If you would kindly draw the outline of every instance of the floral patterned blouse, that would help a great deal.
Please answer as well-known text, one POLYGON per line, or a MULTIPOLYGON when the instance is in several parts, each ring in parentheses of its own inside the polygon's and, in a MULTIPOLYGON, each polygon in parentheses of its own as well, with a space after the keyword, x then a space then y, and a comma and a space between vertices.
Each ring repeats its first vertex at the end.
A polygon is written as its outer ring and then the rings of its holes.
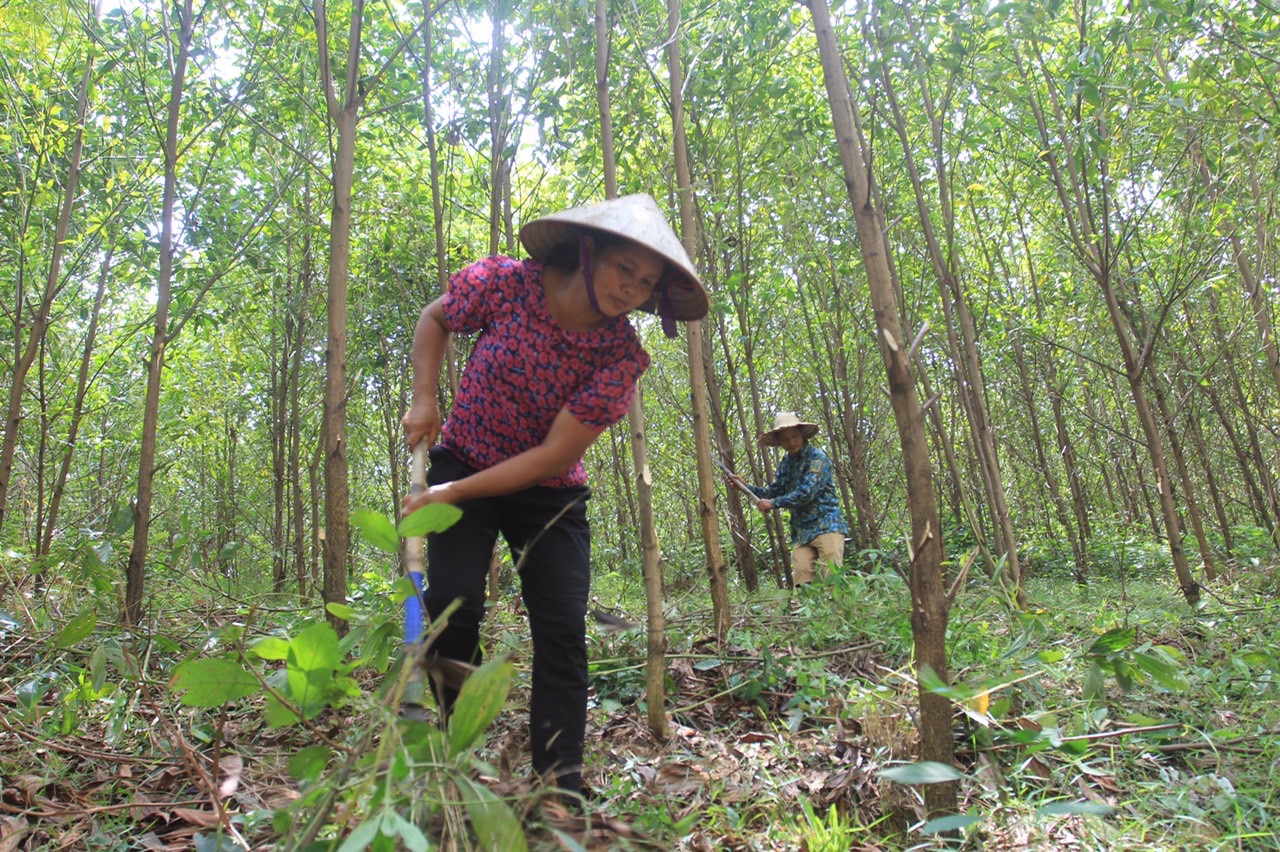
MULTIPOLYGON (((560 328, 547 308, 542 283, 542 263, 496 256, 476 262, 453 275, 442 305, 451 332, 479 335, 460 382, 458 395, 442 428, 441 443, 466 464, 482 470, 543 443, 557 414, 564 408, 580 423, 601 432, 626 416, 639 379, 651 361, 625 315, 601 327, 580 333, 560 328)), ((561 488, 586 485, 587 473, 580 458, 568 472, 538 485, 561 488)))

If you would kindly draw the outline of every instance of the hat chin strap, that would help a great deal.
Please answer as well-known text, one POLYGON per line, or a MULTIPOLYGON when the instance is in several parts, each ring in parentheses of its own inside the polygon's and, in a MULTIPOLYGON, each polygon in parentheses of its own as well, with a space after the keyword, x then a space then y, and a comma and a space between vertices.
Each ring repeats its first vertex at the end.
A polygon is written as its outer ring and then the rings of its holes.
POLYGON ((604 314, 600 307, 594 288, 590 267, 590 253, 585 233, 580 233, 578 243, 580 264, 584 280, 586 291, 590 305, 597 313, 603 316, 604 314))
POLYGON ((664 335, 669 339, 677 337, 678 331, 674 308, 670 295, 670 285, 663 287, 659 303, 658 314, 660 318, 664 335))

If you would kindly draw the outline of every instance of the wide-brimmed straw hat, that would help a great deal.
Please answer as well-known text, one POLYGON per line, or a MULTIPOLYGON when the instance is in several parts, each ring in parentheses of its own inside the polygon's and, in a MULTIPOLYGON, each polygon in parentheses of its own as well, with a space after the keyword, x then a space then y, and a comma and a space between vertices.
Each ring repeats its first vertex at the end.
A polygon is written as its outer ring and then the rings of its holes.
POLYGON ((802 421, 795 412, 780 412, 776 416, 770 429, 761 433, 758 438, 759 445, 766 447, 774 447, 779 446, 779 434, 782 430, 799 426, 805 439, 812 437, 819 431, 819 426, 815 423, 802 421))
MULTIPOLYGON (((708 312, 707 292, 685 250, 652 197, 646 194, 633 194, 566 210, 545 216, 527 223, 520 229, 520 240, 532 259, 545 262, 561 245, 575 245, 584 229, 615 235, 637 243, 659 254, 670 264, 675 275, 665 286, 675 320, 701 320, 708 312)), ((652 298, 638 309, 659 314, 663 294, 656 290, 652 298)))

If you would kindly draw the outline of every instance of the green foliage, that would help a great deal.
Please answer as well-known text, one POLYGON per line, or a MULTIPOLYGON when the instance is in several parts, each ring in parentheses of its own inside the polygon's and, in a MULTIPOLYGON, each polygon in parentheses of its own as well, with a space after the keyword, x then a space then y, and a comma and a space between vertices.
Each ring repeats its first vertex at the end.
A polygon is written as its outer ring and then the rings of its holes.
POLYGON ((861 832, 854 822, 843 816, 834 804, 829 807, 825 815, 818 815, 807 799, 802 799, 800 803, 804 824, 802 840, 802 847, 813 852, 844 852, 855 847, 856 840, 861 832))

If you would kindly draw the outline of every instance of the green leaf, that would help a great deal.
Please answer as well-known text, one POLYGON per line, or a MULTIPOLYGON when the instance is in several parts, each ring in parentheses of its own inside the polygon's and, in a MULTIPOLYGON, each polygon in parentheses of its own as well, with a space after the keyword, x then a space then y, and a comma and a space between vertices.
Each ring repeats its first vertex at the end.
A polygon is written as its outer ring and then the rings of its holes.
POLYGON ((404 601, 421 594, 414 582, 407 576, 402 575, 395 580, 392 586, 392 601, 397 605, 402 604, 404 601))
POLYGON ((1083 97, 1086 102, 1095 108, 1101 108, 1101 96, 1100 91, 1096 84, 1091 81, 1084 81, 1082 92, 1083 97))
POLYGON ((1098 701, 1105 698, 1105 691, 1104 676, 1100 667, 1095 662, 1090 664, 1082 689, 1085 699, 1092 701, 1098 701))
POLYGON ((325 608, 328 613, 344 621, 349 622, 354 621, 358 611, 352 607, 347 605, 336 603, 328 603, 325 608))
POLYGON ((239 852, 244 848, 229 837, 219 834, 196 833, 192 838, 194 852, 239 852))
MULTIPOLYGON (((426 852, 431 848, 428 839, 418 826, 405 819, 393 810, 384 812, 382 830, 383 834, 393 834, 398 836, 405 847, 414 852, 426 852)), ((504 845, 492 848, 506 850, 514 847, 504 845)))
POLYGON ((332 755, 331 751, 328 747, 320 745, 311 745, 303 748, 292 756, 288 761, 287 768, 290 776, 299 781, 313 781, 317 779, 327 765, 332 755))
POLYGON ((1179 667, 1157 654, 1142 652, 1135 652, 1132 657, 1135 664, 1154 679, 1162 686, 1172 691, 1182 691, 1190 688, 1189 680, 1179 667))
POLYGON ((398 553, 400 544, 399 537, 393 524, 384 515, 368 510, 356 510, 351 513, 351 523, 361 531, 369 542, 384 552, 391 554, 398 553))
POLYGON ((931 693, 948 697, 952 697, 955 692, 953 688, 941 680, 931 667, 923 664, 918 671, 918 679, 920 687, 931 693))
POLYGON ((336 670, 340 662, 339 641, 334 628, 326 622, 317 622, 304 629, 290 644, 290 665, 307 672, 315 671, 320 672, 336 670))
POLYGON ((923 835, 945 833, 966 829, 982 821, 982 815, 955 814, 942 817, 926 822, 919 830, 923 835))
POLYGON ((449 720, 449 742, 451 759, 471 748, 502 707, 508 694, 514 672, 514 665, 503 658, 486 662, 466 679, 449 720))
POLYGON ((926 761, 891 767, 884 769, 879 772, 880 777, 904 785, 911 785, 941 783, 963 779, 965 775, 952 766, 934 761, 926 761))
POLYGON ((458 777, 457 782, 463 797, 466 810, 483 849, 520 852, 529 848, 519 821, 508 805, 487 788, 464 777, 458 777))
POLYGON ((1099 637, 1086 653, 1091 656, 1103 656, 1116 653, 1130 646, 1134 642, 1135 634, 1133 628, 1115 628, 1099 637))
POLYGON ((257 693, 261 688, 258 680, 253 673, 246 670, 239 664, 226 658, 192 659, 178 666, 171 683, 172 688, 179 691, 186 690, 180 702, 185 706, 214 708, 257 693))
POLYGON ((98 644, 90 656, 89 667, 91 685, 95 693, 100 693, 105 683, 106 673, 105 669, 106 661, 106 652, 103 645, 98 644))
POLYGON ((62 629, 54 640, 55 647, 62 649, 70 648, 92 635, 96 624, 96 612, 90 609, 80 613, 74 618, 62 629))
POLYGON ((269 727, 274 728, 286 727, 297 723, 301 719, 294 710, 283 703, 274 695, 268 693, 264 715, 269 727))
POLYGON ((1089 802, 1056 802, 1044 806, 1037 811, 1040 816, 1087 815, 1108 816, 1117 812, 1116 808, 1101 803, 1089 802))
POLYGON ((382 821, 381 814, 377 817, 369 820, 356 827, 338 849, 338 852, 360 852, 368 847, 378 835, 382 821))
POLYGON ((406 538, 420 537, 428 534, 441 532, 452 526, 461 517, 462 511, 451 504, 435 503, 419 508, 402 520, 399 525, 399 534, 406 538))
POLYGON ((132 509, 127 505, 117 508, 112 514, 109 523, 111 528, 115 534, 120 535, 127 531, 133 526, 134 520, 132 509))
POLYGON ((284 661, 288 656, 290 644, 287 639, 276 637, 266 637, 253 644, 250 649, 258 657, 265 660, 284 661))
POLYGON ((1116 660, 1114 668, 1116 679, 1122 690, 1128 692, 1132 690, 1135 684, 1132 667, 1123 659, 1116 660))

